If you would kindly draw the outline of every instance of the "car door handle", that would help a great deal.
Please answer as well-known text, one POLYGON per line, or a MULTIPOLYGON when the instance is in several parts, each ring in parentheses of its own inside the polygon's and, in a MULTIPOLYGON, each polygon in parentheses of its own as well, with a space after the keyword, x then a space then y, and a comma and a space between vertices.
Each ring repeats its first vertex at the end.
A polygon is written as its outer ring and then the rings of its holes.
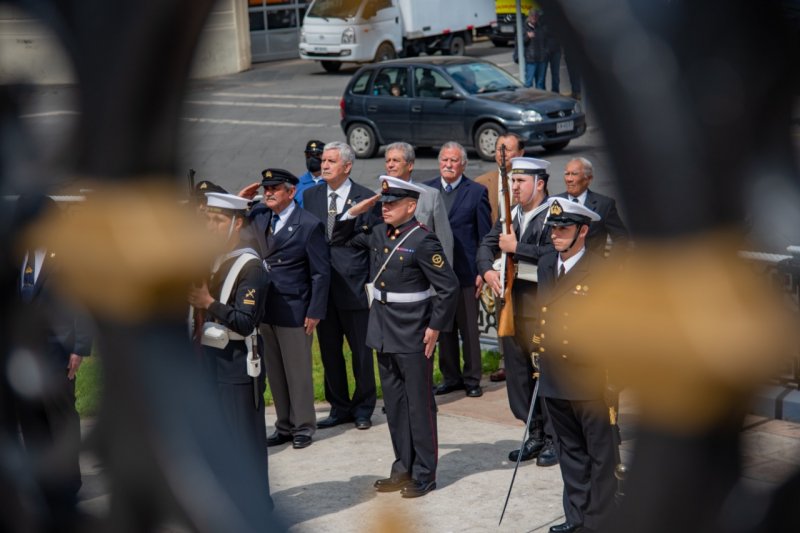
POLYGON ((372 112, 373 112, 377 111, 378 107, 377 105, 370 105, 367 107, 367 111, 372 112))
POLYGON ((420 105, 414 105, 411 107, 411 111, 414 112, 421 112, 422 110, 422 106, 420 105))

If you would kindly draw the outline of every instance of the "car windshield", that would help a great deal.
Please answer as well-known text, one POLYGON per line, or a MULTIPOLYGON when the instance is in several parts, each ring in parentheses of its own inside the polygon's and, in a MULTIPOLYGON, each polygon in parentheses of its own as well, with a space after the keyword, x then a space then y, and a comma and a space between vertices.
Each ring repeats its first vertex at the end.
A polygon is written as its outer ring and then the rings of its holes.
POLYGON ((466 64, 457 64, 444 67, 446 72, 456 80, 465 90, 471 94, 485 93, 508 90, 515 90, 522 86, 518 81, 504 70, 489 63, 470 63, 466 64))
POLYGON ((335 18, 348 19, 354 17, 358 11, 362 0, 317 0, 311 7, 307 15, 310 17, 327 18, 335 18))

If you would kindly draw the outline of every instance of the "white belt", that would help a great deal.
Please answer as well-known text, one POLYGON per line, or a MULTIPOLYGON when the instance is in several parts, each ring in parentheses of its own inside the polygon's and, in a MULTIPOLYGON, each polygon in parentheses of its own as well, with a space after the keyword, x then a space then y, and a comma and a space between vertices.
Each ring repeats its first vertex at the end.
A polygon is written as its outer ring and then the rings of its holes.
POLYGON ((517 278, 527 281, 534 282, 538 282, 538 269, 537 265, 521 261, 517 263, 517 278))
POLYGON ((373 298, 383 303, 411 303, 423 301, 436 294, 432 287, 425 291, 407 293, 387 292, 373 288, 373 298))

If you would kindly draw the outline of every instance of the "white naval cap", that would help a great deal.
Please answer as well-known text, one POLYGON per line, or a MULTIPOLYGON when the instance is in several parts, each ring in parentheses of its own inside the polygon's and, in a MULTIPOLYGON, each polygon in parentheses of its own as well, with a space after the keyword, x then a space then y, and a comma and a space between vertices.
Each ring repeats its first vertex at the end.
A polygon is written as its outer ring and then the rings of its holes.
POLYGON ((527 157, 516 157, 511 159, 512 169, 510 174, 536 175, 547 174, 547 171, 550 165, 550 162, 545 160, 527 157))
POLYGON ((601 216, 578 202, 574 202, 564 198, 559 198, 551 197, 548 201, 548 214, 544 224, 552 226, 568 226, 578 224, 588 224, 591 222, 601 220, 601 216))
POLYGON ((249 200, 236 195, 224 193, 210 192, 212 193, 206 193, 207 201, 207 210, 210 212, 222 213, 224 214, 247 210, 250 202, 249 200))
POLYGON ((379 179, 381 183, 381 192, 382 194, 381 201, 386 202, 390 202, 398 200, 402 198, 409 198, 418 199, 420 195, 425 190, 418 185, 398 178, 385 175, 381 175, 379 179))

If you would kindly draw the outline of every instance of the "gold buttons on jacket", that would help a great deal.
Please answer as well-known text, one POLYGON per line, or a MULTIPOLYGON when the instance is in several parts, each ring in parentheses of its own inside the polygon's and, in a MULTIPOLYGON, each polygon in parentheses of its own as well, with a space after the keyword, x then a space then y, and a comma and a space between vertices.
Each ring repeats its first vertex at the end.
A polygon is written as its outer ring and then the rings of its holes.
POLYGON ((388 253, 389 251, 389 249, 388 248, 384 248, 384 253, 388 253))
POLYGON ((539 353, 545 353, 545 348, 543 347, 541 347, 538 349, 539 353))
POLYGON ((385 287, 385 282, 381 281, 380 284, 381 287, 385 287))
POLYGON ((545 313, 547 312, 547 307, 545 306, 544 305, 541 309, 542 312, 545 313))
POLYGON ((565 359, 567 359, 568 358, 566 354, 562 354, 562 358, 565 359))
POLYGON ((568 340, 564 340, 562 341, 563 345, 568 345, 569 343, 569 341, 568 340))
POLYGON ((544 326, 546 323, 546 321, 545 320, 541 320, 540 324, 544 326))

